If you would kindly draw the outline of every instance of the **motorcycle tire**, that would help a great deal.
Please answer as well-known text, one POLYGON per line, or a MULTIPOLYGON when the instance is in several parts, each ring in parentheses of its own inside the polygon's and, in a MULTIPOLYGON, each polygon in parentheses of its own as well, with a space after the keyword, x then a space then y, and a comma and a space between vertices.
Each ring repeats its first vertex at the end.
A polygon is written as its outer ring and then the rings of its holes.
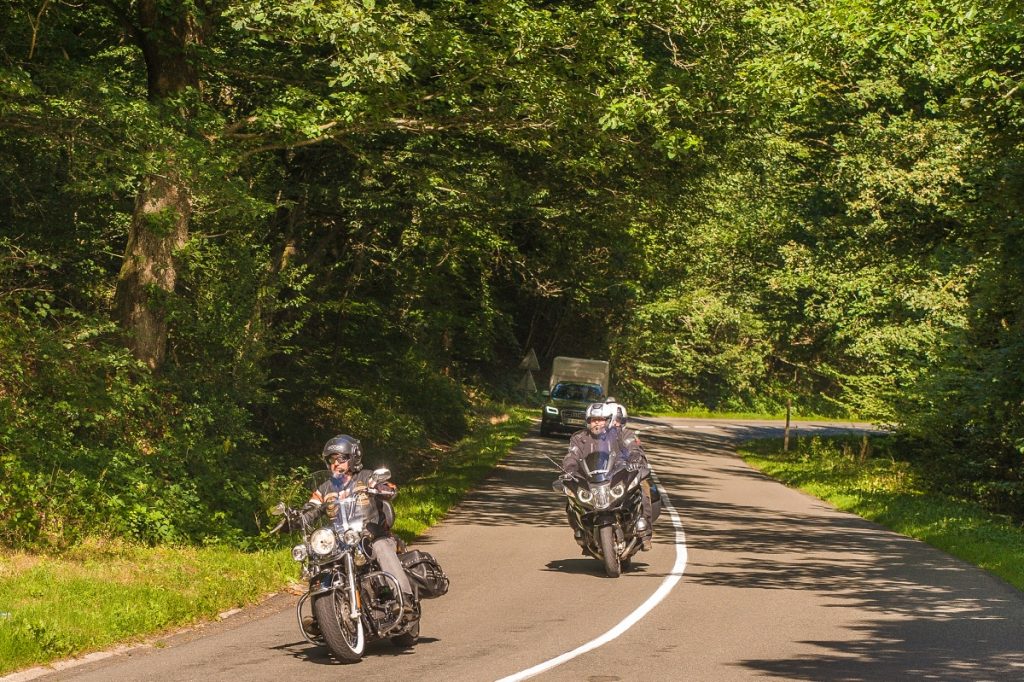
POLYGON ((420 624, 418 620, 409 631, 389 638, 396 647, 403 648, 411 648, 417 643, 420 631, 420 624))
POLYGON ((613 578, 619 577, 621 573, 621 566, 619 558, 615 550, 614 529, 611 525, 600 527, 599 536, 605 570, 608 577, 613 578))
POLYGON ((360 661, 365 648, 365 635, 361 617, 354 623, 344 615, 347 610, 347 602, 343 590, 334 590, 313 597, 312 608, 324 639, 332 655, 342 663, 354 663, 360 661))

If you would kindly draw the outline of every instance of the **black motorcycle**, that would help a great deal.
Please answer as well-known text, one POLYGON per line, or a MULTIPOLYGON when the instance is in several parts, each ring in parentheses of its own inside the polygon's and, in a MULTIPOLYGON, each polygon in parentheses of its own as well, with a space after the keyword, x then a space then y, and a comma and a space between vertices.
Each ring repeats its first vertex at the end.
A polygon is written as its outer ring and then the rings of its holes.
MULTIPOLYGON (((577 542, 585 553, 603 561, 606 574, 613 578, 618 577, 642 546, 642 536, 649 528, 643 514, 641 480, 650 473, 645 467, 634 470, 605 453, 597 452, 582 460, 582 473, 564 475, 553 482, 552 487, 557 492, 564 493, 567 498, 567 512, 577 542)), ((656 518, 661 503, 654 504, 656 518)))
MULTIPOLYGON (((421 599, 439 597, 447 592, 449 581, 433 557, 423 551, 407 551, 399 539, 399 556, 414 591, 412 608, 406 608, 397 577, 381 569, 372 552, 373 535, 367 527, 365 512, 369 505, 359 504, 361 496, 374 494, 376 485, 391 478, 389 469, 376 469, 366 487, 341 500, 332 500, 314 522, 308 522, 301 511, 279 503, 271 512, 284 518, 272 532, 286 528, 302 530, 303 541, 292 549, 292 557, 302 565, 301 574, 309 587, 296 605, 296 614, 303 637, 312 644, 325 644, 338 661, 352 663, 361 659, 368 641, 387 638, 399 647, 410 647, 416 643, 420 632, 421 599), (311 615, 303 611, 308 601, 311 615)), ((316 490, 330 475, 330 471, 315 473, 310 490, 316 490)), ((393 519, 388 501, 380 500, 390 514, 393 519)))

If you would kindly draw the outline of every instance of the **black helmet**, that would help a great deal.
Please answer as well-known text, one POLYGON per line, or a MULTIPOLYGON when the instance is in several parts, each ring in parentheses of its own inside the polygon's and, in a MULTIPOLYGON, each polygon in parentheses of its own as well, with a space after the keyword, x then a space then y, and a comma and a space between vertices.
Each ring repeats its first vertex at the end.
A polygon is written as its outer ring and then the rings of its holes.
POLYGON ((349 471, 356 474, 362 467, 362 453, 360 441, 348 435, 341 434, 332 438, 325 444, 322 454, 322 458, 329 469, 331 461, 334 457, 339 455, 349 460, 349 471))

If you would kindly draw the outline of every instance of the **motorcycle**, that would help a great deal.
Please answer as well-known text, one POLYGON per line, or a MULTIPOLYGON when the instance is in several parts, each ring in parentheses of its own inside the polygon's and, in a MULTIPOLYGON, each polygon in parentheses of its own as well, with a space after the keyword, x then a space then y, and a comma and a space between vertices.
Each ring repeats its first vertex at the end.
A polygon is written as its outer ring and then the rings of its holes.
MULTIPOLYGON (((624 463, 615 461, 608 453, 596 452, 581 461, 583 473, 564 473, 552 483, 553 490, 567 497, 567 510, 576 540, 584 552, 602 561, 608 577, 616 578, 628 567, 633 556, 641 549, 643 534, 648 531, 648 523, 643 514, 641 482, 649 472, 644 468, 633 470, 624 463)), ((659 498, 652 499, 655 520, 661 507, 659 498)), ((657 494, 652 489, 652 498, 657 494)))
MULTIPOLYGON (((420 633, 421 600, 442 596, 448 591, 449 580, 431 554, 420 551, 406 551, 405 545, 398 539, 398 556, 413 588, 413 603, 407 608, 397 578, 380 568, 372 550, 373 534, 367 526, 365 511, 370 507, 360 497, 376 495, 376 485, 390 479, 392 472, 383 467, 374 471, 366 486, 339 500, 334 499, 324 503, 324 512, 311 521, 299 510, 280 502, 270 513, 284 517, 271 532, 279 532, 282 528, 301 529, 303 541, 292 548, 292 557, 301 564, 301 577, 309 586, 296 605, 296 615, 302 636, 313 645, 325 645, 340 662, 353 663, 362 659, 368 641, 387 638, 397 646, 407 648, 415 645, 420 633), (308 601, 312 615, 303 615, 308 601)), ((311 490, 315 490, 331 476, 329 471, 314 473, 311 490)), ((381 499, 385 518, 392 522, 394 517, 389 501, 381 499)))

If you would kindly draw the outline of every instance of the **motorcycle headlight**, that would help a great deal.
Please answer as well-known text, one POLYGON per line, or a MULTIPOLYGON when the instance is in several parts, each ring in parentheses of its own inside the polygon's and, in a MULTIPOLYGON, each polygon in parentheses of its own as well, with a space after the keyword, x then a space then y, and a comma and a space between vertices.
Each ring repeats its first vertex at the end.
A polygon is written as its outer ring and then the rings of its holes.
POLYGON ((545 412, 548 414, 558 416, 559 412, 557 408, 552 406, 545 406, 545 412))
POLYGON ((613 499, 617 499, 621 497, 624 493, 625 489, 622 483, 620 483, 611 488, 610 492, 613 499))
POLYGON ((308 555, 308 550, 304 544, 294 546, 291 552, 292 556, 295 561, 300 562, 304 561, 308 555))
POLYGON ((360 538, 359 533, 355 530, 350 528, 344 531, 343 538, 344 542, 348 545, 358 545, 360 538))
POLYGON ((580 501, 586 504, 590 504, 593 499, 593 495, 590 491, 585 489, 581 487, 577 492, 577 496, 580 501))
POLYGON ((336 543, 336 538, 332 529, 328 528, 320 528, 313 533, 310 539, 310 545, 314 553, 321 556, 328 555, 334 550, 336 543))
POLYGON ((592 489, 594 499, 593 504, 596 509, 603 509, 609 506, 611 502, 609 486, 605 484, 592 489))

